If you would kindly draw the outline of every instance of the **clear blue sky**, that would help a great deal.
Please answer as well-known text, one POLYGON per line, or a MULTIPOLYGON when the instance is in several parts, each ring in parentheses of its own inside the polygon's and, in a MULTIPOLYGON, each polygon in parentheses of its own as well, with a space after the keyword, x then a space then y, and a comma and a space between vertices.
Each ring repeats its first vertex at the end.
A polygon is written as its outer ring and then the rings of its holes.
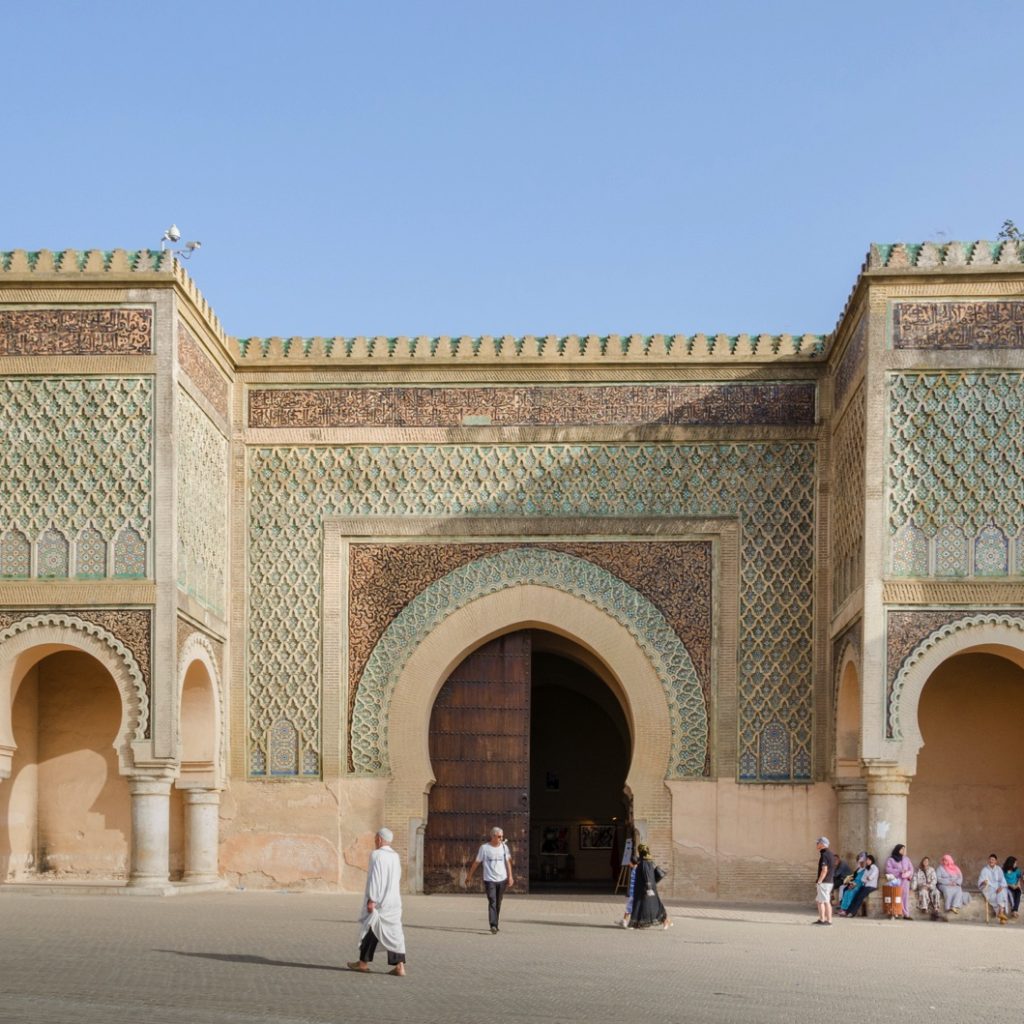
POLYGON ((833 327, 870 241, 993 238, 1006 217, 1024 221, 1021 50, 1024 5, 1014 2, 582 2, 578 0, 289 2, 66 2, 6 4, 0 23, 4 49, 0 150, 0 248, 153 248, 171 221, 204 246, 188 268, 230 332, 236 335, 827 332, 833 327))

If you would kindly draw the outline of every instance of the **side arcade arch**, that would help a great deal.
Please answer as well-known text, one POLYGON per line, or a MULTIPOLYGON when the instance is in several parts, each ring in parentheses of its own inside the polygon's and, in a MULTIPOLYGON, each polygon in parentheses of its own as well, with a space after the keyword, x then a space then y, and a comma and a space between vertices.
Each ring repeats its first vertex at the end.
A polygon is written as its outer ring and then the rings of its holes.
POLYGON ((108 671, 118 689, 121 700, 121 721, 114 744, 121 774, 128 775, 134 768, 134 744, 143 743, 149 716, 149 699, 141 671, 131 652, 112 634, 93 623, 65 614, 54 613, 27 617, 19 620, 0 633, 0 779, 8 778, 15 746, 11 713, 18 688, 31 668, 48 655, 60 651, 79 651, 91 656, 108 671))
POLYGON ((945 662, 956 655, 972 652, 996 654, 1024 669, 1024 618, 1002 613, 983 613, 965 616, 938 629, 918 644, 904 662, 893 683, 887 714, 887 728, 896 746, 896 760, 907 774, 914 775, 918 754, 924 742, 919 721, 919 707, 923 690, 935 671, 945 662))

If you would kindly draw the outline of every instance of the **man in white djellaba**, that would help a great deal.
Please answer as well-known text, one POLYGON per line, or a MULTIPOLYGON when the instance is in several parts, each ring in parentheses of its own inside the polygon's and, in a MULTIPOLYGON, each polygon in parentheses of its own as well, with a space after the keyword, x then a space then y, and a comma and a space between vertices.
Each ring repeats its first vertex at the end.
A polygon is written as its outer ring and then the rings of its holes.
POLYGON ((371 853, 365 893, 365 906, 360 922, 360 944, 358 961, 347 963, 349 969, 360 972, 368 972, 378 943, 384 946, 391 969, 388 973, 404 977, 406 959, 404 933, 401 920, 402 908, 400 892, 401 868, 399 856, 390 845, 394 835, 388 828, 380 828, 374 838, 375 850, 371 853))
POLYGON ((1001 925, 1006 923, 1009 906, 1008 894, 1005 876, 995 853, 989 855, 987 866, 983 867, 980 873, 978 883, 979 888, 988 902, 996 913, 1001 925))

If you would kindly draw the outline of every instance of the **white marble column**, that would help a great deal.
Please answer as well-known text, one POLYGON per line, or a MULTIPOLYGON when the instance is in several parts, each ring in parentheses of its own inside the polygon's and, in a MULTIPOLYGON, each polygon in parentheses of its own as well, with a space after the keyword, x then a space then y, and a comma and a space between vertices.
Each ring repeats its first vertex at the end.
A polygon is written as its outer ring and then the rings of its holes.
POLYGON ((852 864, 857 853, 868 848, 868 796, 866 779, 858 777, 836 778, 834 785, 837 801, 837 834, 834 849, 852 864))
POLYGON ((166 885, 169 881, 169 816, 171 776, 162 774, 136 774, 128 777, 131 796, 131 863, 129 885, 137 887, 166 885))
POLYGON ((184 835, 185 841, 183 882, 212 882, 218 880, 219 818, 220 791, 212 788, 187 788, 182 790, 184 806, 184 835))
POLYGON ((883 865, 895 844, 908 844, 907 831, 908 814, 907 807, 911 777, 900 764, 877 762, 865 764, 867 789, 868 827, 867 843, 869 849, 883 865))

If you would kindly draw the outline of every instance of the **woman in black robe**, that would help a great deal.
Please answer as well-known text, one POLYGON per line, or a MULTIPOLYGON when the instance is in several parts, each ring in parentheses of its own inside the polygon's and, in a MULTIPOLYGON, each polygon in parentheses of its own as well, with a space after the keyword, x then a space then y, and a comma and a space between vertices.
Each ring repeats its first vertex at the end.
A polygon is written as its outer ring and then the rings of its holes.
POLYGON ((657 882, 655 876, 655 866, 651 860, 649 848, 644 844, 638 844, 637 851, 638 863, 635 869, 635 876, 633 886, 633 906, 629 926, 635 928, 644 928, 659 924, 665 929, 671 927, 671 921, 657 891, 657 882))

